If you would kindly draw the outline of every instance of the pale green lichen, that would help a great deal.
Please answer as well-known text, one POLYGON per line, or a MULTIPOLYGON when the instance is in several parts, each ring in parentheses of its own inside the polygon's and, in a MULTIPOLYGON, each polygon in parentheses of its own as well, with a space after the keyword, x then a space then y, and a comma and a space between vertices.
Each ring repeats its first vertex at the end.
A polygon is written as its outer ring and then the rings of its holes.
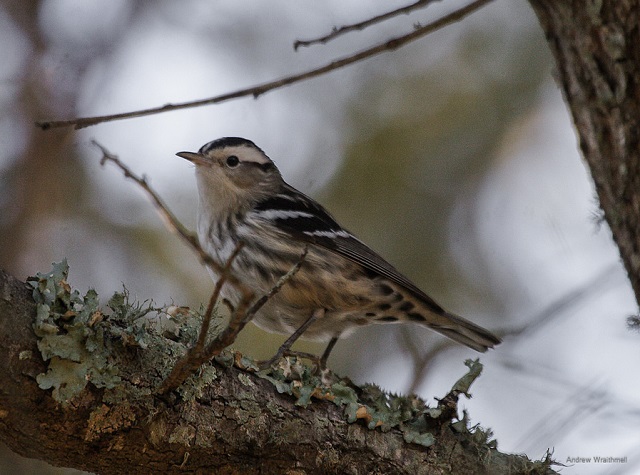
POLYGON ((177 390, 178 392, 184 400, 191 400, 202 397, 206 388, 212 384, 218 377, 218 374, 214 366, 209 365, 205 365, 187 379, 177 390))
MULTIPOLYGON (((112 351, 114 344, 134 351, 145 350, 145 364, 161 375, 167 375, 177 358, 183 355, 186 347, 194 341, 200 327, 201 318, 199 312, 176 311, 174 317, 169 317, 164 309, 154 307, 151 302, 131 302, 127 290, 114 293, 103 310, 100 306, 99 298, 95 290, 89 289, 84 296, 71 288, 67 281, 69 270, 66 259, 59 263, 54 263, 51 271, 28 278, 27 282, 33 289, 33 297, 37 305, 36 318, 33 327, 38 339, 37 345, 42 357, 48 364, 47 371, 37 376, 37 382, 42 389, 53 389, 52 395, 56 401, 66 404, 81 393, 89 382, 99 388, 113 389, 123 383, 123 376, 119 358, 130 356, 130 352, 112 351)), ((215 369, 211 366, 202 369, 198 377, 190 378, 180 389, 184 397, 196 397, 202 393, 202 388, 216 379, 215 369)), ((126 375, 128 388, 138 392, 140 398, 148 397, 152 390, 152 381, 147 385, 128 382, 152 379, 142 368, 139 375, 126 375)), ((104 400, 118 403, 136 394, 114 391, 105 393, 104 400)))
MULTIPOLYGON (((385 432, 395 428, 401 431, 406 442, 429 446, 435 443, 435 433, 441 422, 443 411, 438 407, 429 407, 426 402, 416 396, 402 396, 389 394, 374 384, 356 387, 346 379, 340 379, 332 374, 318 374, 293 356, 282 360, 276 366, 257 373, 257 375, 271 382, 279 393, 289 394, 296 397, 296 405, 307 407, 314 399, 330 401, 342 409, 348 422, 353 423, 361 419, 371 429, 379 428, 385 432)), ((465 362, 470 370, 454 384, 450 394, 464 394, 469 396, 469 387, 481 373, 482 367, 478 360, 469 360, 465 362)), ((485 433, 478 427, 468 430, 468 422, 464 420, 456 422, 459 431, 482 433, 481 439, 486 439, 485 433)))
MULTIPOLYGON (((103 400, 108 403, 123 404, 132 399, 149 400, 159 377, 166 378, 175 363, 195 341, 202 321, 202 313, 176 307, 169 318, 164 310, 153 307, 149 302, 131 303, 126 289, 113 295, 104 310, 100 308, 97 292, 90 290, 83 296, 67 284, 68 264, 64 261, 54 265, 52 271, 28 279, 37 305, 37 315, 34 330, 39 339, 38 347, 44 360, 48 362, 48 370, 36 378, 42 389, 53 389, 53 398, 62 403, 67 403, 79 394, 90 381, 96 387, 110 389, 118 385, 127 385, 128 391, 106 391, 103 400), (140 368, 138 373, 122 374, 125 364, 120 365, 118 358, 132 357, 125 351, 110 351, 115 344, 134 351, 144 350, 145 364, 156 372, 153 379, 140 368)), ((430 407, 419 397, 391 395, 375 385, 354 386, 348 379, 342 379, 329 372, 319 373, 295 357, 283 358, 276 366, 260 372, 254 361, 237 353, 226 351, 214 359, 216 363, 224 367, 235 366, 244 371, 237 376, 248 392, 256 389, 249 372, 271 382, 279 393, 293 395, 299 407, 307 407, 315 400, 326 400, 341 408, 348 423, 362 421, 370 429, 390 430, 399 428, 406 442, 427 446, 432 445, 441 426, 449 423, 459 433, 470 433, 480 444, 489 442, 490 433, 476 427, 469 429, 466 417, 456 422, 446 419, 441 407, 430 407)), ((202 397, 204 390, 218 378, 215 365, 204 365, 176 391, 184 400, 202 397)), ((460 394, 468 395, 470 386, 482 371, 482 365, 477 360, 465 362, 470 370, 455 383, 450 393, 456 398, 460 394)), ((256 404, 235 406, 249 422, 259 416, 262 408, 256 404)))
POLYGON ((97 293, 91 289, 83 296, 76 290, 72 291, 67 281, 69 269, 66 260, 53 265, 52 272, 39 274, 26 280, 33 288, 33 297, 37 305, 36 320, 33 326, 34 331, 39 338, 38 347, 43 359, 50 363, 47 372, 37 376, 37 382, 42 389, 53 389, 53 398, 64 404, 81 392, 90 380, 96 387, 112 388, 121 381, 117 369, 110 363, 102 350, 105 344, 102 332, 92 326, 101 316, 97 293))

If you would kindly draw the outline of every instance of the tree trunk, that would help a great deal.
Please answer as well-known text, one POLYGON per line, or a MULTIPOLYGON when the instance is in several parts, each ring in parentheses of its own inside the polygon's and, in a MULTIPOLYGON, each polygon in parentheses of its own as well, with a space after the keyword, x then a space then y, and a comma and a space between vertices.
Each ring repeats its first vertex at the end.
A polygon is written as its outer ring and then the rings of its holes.
POLYGON ((638 0, 529 0, 537 15, 556 60, 557 77, 575 124, 582 153, 591 172, 602 210, 618 247, 638 302, 640 302, 640 37, 640 6, 638 0))

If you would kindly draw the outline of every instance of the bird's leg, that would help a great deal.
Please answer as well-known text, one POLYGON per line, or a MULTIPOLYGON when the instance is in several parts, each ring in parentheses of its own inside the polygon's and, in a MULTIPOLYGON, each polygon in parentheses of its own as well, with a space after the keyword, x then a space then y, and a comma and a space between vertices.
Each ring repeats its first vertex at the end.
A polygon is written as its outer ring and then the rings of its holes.
POLYGON ((324 315, 325 310, 321 308, 314 311, 308 319, 284 342, 273 357, 268 360, 259 363, 260 368, 264 369, 269 367, 282 358, 283 355, 290 353, 290 348, 293 344, 309 327, 313 323, 324 315))
POLYGON ((321 357, 320 356, 319 365, 319 369, 322 370, 326 369, 326 364, 329 356, 338 340, 338 336, 335 336, 330 340, 321 357))

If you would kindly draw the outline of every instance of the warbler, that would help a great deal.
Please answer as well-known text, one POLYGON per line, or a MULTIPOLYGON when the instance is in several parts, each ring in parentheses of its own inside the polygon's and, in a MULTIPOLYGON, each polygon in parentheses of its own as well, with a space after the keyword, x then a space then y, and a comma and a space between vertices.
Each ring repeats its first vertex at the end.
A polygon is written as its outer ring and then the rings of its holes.
MULTIPOLYGON (((285 182, 273 161, 252 141, 237 137, 225 137, 206 143, 197 153, 180 151, 177 155, 195 164, 199 199, 197 229, 200 245, 223 266, 242 243, 231 264, 231 271, 257 295, 267 294, 279 280, 298 263, 306 251, 299 269, 254 316, 253 322, 265 331, 291 335, 271 362, 283 355, 298 337, 330 343, 319 361, 323 366, 337 340, 363 325, 411 322, 425 326, 481 353, 499 343, 500 339, 486 329, 445 310, 378 254, 344 228, 317 202, 285 182)), ((241 297, 240 290, 227 283, 220 295, 231 308, 236 308, 241 297)), ((220 277, 212 271, 214 280, 220 277)))

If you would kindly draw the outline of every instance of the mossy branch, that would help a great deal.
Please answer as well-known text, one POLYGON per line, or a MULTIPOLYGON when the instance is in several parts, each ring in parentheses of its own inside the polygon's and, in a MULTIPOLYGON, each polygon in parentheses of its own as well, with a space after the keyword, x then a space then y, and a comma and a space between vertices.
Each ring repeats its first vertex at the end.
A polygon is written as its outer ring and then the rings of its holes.
POLYGON ((151 315, 160 309, 128 302, 127 293, 117 293, 104 308, 98 307, 98 297, 93 290, 82 296, 68 285, 66 264, 60 263, 49 273, 37 275, 26 284, 0 272, 0 334, 4 343, 0 348, 0 439, 19 454, 101 474, 124 473, 282 473, 294 469, 304 473, 515 473, 550 473, 550 461, 532 462, 524 457, 499 453, 488 432, 477 427, 469 429, 467 419, 458 420, 457 401, 481 367, 477 362, 469 362, 470 371, 436 407, 429 407, 417 397, 393 397, 372 386, 358 387, 334 376, 321 382, 295 360, 287 359, 272 372, 256 372, 251 361, 234 352, 223 353, 216 361, 205 365, 179 388, 163 397, 154 397, 155 390, 197 335, 201 321, 196 313, 175 307, 169 310, 172 316, 151 315))

